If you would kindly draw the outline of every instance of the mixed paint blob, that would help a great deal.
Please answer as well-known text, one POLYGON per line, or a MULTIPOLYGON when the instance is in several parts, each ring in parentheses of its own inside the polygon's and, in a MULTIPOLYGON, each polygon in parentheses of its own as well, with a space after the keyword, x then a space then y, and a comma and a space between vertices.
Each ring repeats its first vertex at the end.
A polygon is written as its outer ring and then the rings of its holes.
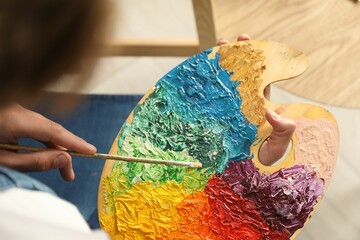
POLYGON ((264 69, 261 53, 245 44, 241 47, 221 47, 219 52, 206 51, 190 58, 171 71, 160 80, 146 99, 135 108, 132 117, 122 128, 118 137, 118 154, 123 155, 193 162, 198 161, 203 164, 203 169, 192 169, 176 166, 119 162, 114 163, 111 173, 103 178, 104 208, 99 217, 102 227, 115 239, 287 239, 303 226, 324 188, 324 181, 317 177, 317 173, 302 165, 297 165, 269 174, 260 173, 253 163, 250 147, 257 139, 258 126, 263 123, 264 102, 258 95, 250 92, 258 90, 261 73, 264 69), (246 61, 244 69, 238 69, 239 61, 246 61), (235 60, 231 56, 239 56, 235 60))

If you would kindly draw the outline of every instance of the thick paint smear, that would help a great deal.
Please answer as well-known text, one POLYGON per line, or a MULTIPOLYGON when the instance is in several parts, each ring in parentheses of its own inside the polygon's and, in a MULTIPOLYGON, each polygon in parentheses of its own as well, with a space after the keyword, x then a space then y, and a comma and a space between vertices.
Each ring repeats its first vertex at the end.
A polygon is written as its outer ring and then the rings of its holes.
POLYGON ((211 230, 211 227, 208 220, 210 215, 210 208, 207 195, 203 192, 197 192, 186 197, 182 202, 177 205, 177 211, 181 219, 177 222, 171 222, 169 228, 163 232, 159 235, 159 239, 191 239, 195 240, 206 239, 211 239, 215 240, 220 238, 219 236, 214 234, 211 230))
POLYGON ((231 79, 240 83, 237 87, 243 102, 241 111, 245 114, 247 119, 252 123, 256 125, 259 125, 265 121, 264 114, 264 107, 265 103, 263 98, 259 95, 261 83, 262 83, 261 76, 265 69, 263 52, 255 49, 249 44, 244 42, 240 45, 230 46, 225 45, 220 48, 219 53, 221 57, 220 62, 221 66, 228 71, 232 72, 231 79))
POLYGON ((303 118, 298 118, 296 121, 296 128, 295 132, 298 142, 298 143, 295 147, 295 156, 299 163, 304 165, 316 171, 319 176, 325 180, 325 184, 328 185, 336 164, 336 158, 338 150, 338 146, 337 142, 339 138, 337 127, 328 119, 323 119, 311 120, 303 118))
MULTIPOLYGON (((208 50, 189 59, 173 70, 158 82, 154 91, 143 104, 138 106, 134 111, 134 118, 130 126, 123 129, 119 139, 119 149, 127 148, 126 138, 140 137, 164 151, 168 150, 178 152, 187 149, 190 156, 203 163, 204 168, 208 168, 208 172, 223 172, 229 158, 244 159, 249 156, 250 145, 255 140, 257 127, 249 123, 241 111, 241 99, 237 90, 238 82, 230 80, 230 73, 219 66, 219 54, 213 59, 208 58, 208 50)), ((146 149, 141 145, 133 144, 131 151, 127 155, 138 156, 148 156, 142 153, 146 149)), ((158 155, 158 159, 164 156, 158 155)))
MULTIPOLYGON (((167 94, 163 96, 167 104, 165 108, 178 114, 183 121, 190 123, 203 123, 204 127, 211 129, 214 133, 222 135, 224 149, 228 155, 229 159, 245 159, 249 154, 249 147, 254 140, 257 132, 256 126, 248 122, 241 110, 241 99, 237 90, 238 82, 230 80, 231 73, 220 66, 219 61, 220 55, 216 54, 215 58, 209 60, 208 55, 212 50, 208 50, 189 59, 182 65, 172 70, 162 79, 157 83, 157 87, 164 88, 167 94)), ((221 171, 224 169, 216 169, 221 171)))
MULTIPOLYGON (((142 138, 144 142, 149 141, 154 147, 164 151, 169 151, 180 152, 186 149, 189 155, 193 158, 203 163, 204 168, 208 168, 209 173, 216 171, 221 172, 225 168, 228 158, 228 154, 223 145, 222 129, 220 130, 212 129, 205 126, 205 120, 200 120, 194 123, 186 122, 182 119, 175 112, 168 108, 164 96, 167 94, 163 88, 157 87, 145 102, 137 107, 134 112, 134 117, 133 121, 129 127, 125 129, 119 138, 119 149, 126 148, 129 146, 122 144, 128 138, 138 137, 142 138)), ((133 144, 129 149, 131 154, 134 153, 138 156, 148 147, 141 144, 137 146, 133 144), (134 146, 136 148, 132 150, 134 146)))
POLYGON ((322 179, 318 179, 315 171, 312 171, 303 166, 296 165, 286 169, 282 169, 270 175, 261 174, 250 159, 243 161, 229 163, 229 167, 225 171, 220 177, 231 186, 234 192, 254 202, 258 206, 258 210, 263 218, 267 221, 269 225, 280 231, 285 231, 291 235, 298 229, 302 227, 315 206, 317 202, 317 198, 322 194, 324 183, 322 179))
POLYGON ((209 181, 204 193, 198 192, 190 195, 177 205, 177 210, 181 219, 179 222, 175 222, 169 227, 169 231, 162 234, 160 239, 208 239, 231 240, 240 239, 244 240, 265 239, 288 239, 289 235, 285 232, 281 233, 269 227, 264 219, 260 215, 255 204, 251 200, 245 199, 234 192, 228 184, 218 177, 212 177, 209 181))
MULTIPOLYGON (((213 175, 209 173, 204 169, 199 170, 186 168, 179 166, 175 166, 156 164, 132 163, 119 162, 116 167, 121 169, 117 176, 112 176, 115 178, 123 176, 126 177, 128 185, 146 181, 157 183, 164 183, 167 181, 174 181, 179 183, 184 182, 186 189, 200 190, 204 188, 208 179, 213 175)), ((137 136, 129 135, 124 140, 123 148, 119 149, 119 155, 126 155, 138 157, 144 157, 162 159, 172 159, 177 161, 192 162, 197 161, 191 157, 190 157, 186 149, 182 150, 181 152, 177 152, 169 150, 164 151, 161 149, 154 146, 147 140, 137 136)))
POLYGON ((100 221, 104 224, 113 225, 113 232, 111 232, 113 239, 155 239, 160 233, 168 231, 169 225, 170 223, 179 221, 180 217, 175 207, 185 198, 189 195, 181 184, 170 182, 156 186, 152 185, 152 183, 146 182, 135 184, 122 195, 114 195, 113 198, 114 213, 111 215, 100 217, 100 221))
POLYGON ((247 240, 254 239, 288 239, 288 233, 281 233, 269 227, 266 222, 261 216, 258 211, 255 203, 238 195, 233 191, 228 183, 217 177, 214 177, 209 181, 205 191, 209 197, 210 213, 209 223, 212 231, 223 240, 230 239, 243 239, 247 240))
POLYGON ((191 58, 171 71, 158 82, 154 90, 144 102, 135 108, 132 121, 123 126, 118 139, 119 155, 165 159, 173 159, 177 161, 199 161, 203 163, 204 168, 200 170, 173 166, 118 162, 114 164, 111 174, 103 178, 106 213, 101 212, 99 217, 102 227, 115 239, 288 239, 294 231, 304 224, 320 193, 321 181, 309 170, 299 167, 288 170, 282 170, 275 174, 268 176, 260 174, 250 161, 250 145, 256 140, 257 126, 263 122, 264 103, 261 97, 255 94, 261 84, 260 76, 264 68, 261 52, 251 50, 251 44, 245 43, 243 50, 236 48, 220 48, 219 53, 214 54, 206 51, 191 58), (248 64, 241 63, 244 57, 248 64))

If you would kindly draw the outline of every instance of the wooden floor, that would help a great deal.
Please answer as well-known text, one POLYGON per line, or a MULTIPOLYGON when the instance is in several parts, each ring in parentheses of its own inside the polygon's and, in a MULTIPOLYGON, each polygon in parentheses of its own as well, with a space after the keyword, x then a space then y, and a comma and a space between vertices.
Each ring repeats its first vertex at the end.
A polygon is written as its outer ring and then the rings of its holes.
MULTIPOLYGON (((258 0, 216 0, 216 8, 219 36, 233 39, 238 33, 247 32, 254 38, 282 41, 306 52, 310 59, 310 70, 302 77, 290 83, 280 85, 289 91, 274 86, 271 100, 279 102, 311 102, 289 92, 296 92, 315 100, 322 98, 322 102, 342 104, 346 106, 360 106, 360 19, 360 7, 349 0, 329 0, 325 1, 307 0, 276 0, 272 1, 258 0), (338 11, 332 16, 320 14, 334 7, 338 7, 338 11), (336 92, 351 78, 350 83, 341 95, 336 92), (355 19, 353 8, 357 10, 355 19), (349 16, 344 13, 351 10, 349 16), (320 26, 323 21, 324 29, 320 26)), ((340 152, 334 178, 320 206, 297 239, 302 240, 356 240, 360 238, 360 108, 346 108, 322 105, 335 115, 340 129, 340 152)), ((173 38, 196 38, 196 29, 190 0, 115 0, 119 6, 114 37, 173 38)), ((124 58, 104 58, 100 63, 93 79, 83 92, 92 93, 145 93, 155 82, 172 68, 181 62, 185 58, 169 58, 128 57, 124 58)), ((66 90, 66 85, 53 87, 58 90, 66 90)))

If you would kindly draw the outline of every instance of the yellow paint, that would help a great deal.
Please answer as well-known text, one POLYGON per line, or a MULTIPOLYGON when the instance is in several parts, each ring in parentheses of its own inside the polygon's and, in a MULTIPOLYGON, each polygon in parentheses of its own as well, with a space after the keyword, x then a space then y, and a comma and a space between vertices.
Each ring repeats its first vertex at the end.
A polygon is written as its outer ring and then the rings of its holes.
MULTIPOLYGON (((99 218, 102 226, 112 237, 112 239, 155 239, 161 233, 167 232, 171 228, 171 224, 180 220, 180 216, 175 207, 185 198, 191 194, 184 191, 184 186, 175 182, 168 182, 157 186, 149 182, 142 182, 137 184, 133 184, 130 188, 122 187, 126 189, 120 193, 112 192, 112 196, 107 199, 112 199, 114 208, 105 213, 101 211, 99 218)), ((110 189, 112 184, 108 181, 105 185, 105 189, 110 189)))
POLYGON ((265 69, 264 61, 264 57, 261 50, 256 49, 248 42, 244 42, 236 45, 224 45, 219 48, 220 58, 220 65, 229 72, 233 72, 230 79, 241 82, 239 83, 238 90, 242 99, 242 111, 250 122, 256 125, 259 125, 265 122, 264 116, 265 110, 264 106, 265 104, 263 97, 259 93, 262 82, 261 76, 265 69))

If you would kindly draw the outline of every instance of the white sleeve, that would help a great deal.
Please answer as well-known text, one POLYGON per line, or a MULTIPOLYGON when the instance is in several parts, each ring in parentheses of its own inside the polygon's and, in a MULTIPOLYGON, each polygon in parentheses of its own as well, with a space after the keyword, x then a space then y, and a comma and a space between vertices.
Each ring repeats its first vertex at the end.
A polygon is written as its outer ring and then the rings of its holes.
POLYGON ((92 231, 91 230, 76 207, 70 203, 63 200, 46 192, 34 191, 16 188, 12 188, 8 190, 0 192, 0 239, 19 240, 27 239, 31 240, 66 239, 85 239, 89 240, 102 239, 108 239, 107 235, 100 230, 92 231))

